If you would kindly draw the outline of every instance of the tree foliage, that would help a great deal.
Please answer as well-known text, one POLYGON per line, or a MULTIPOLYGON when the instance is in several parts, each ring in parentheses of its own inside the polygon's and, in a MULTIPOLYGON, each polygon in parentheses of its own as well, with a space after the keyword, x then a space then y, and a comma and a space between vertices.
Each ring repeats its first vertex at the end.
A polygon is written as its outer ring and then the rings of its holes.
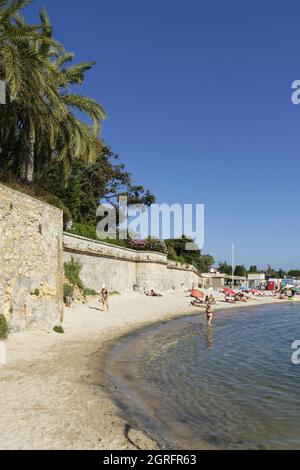
POLYGON ((194 266, 200 273, 208 272, 214 263, 213 257, 209 255, 202 255, 201 250, 189 251, 191 250, 186 250, 186 243, 193 243, 193 239, 183 236, 183 239, 170 239, 165 241, 167 246, 168 250, 169 259, 176 261, 183 264, 189 264, 194 266))
POLYGON ((256 265, 251 265, 249 269, 249 273, 255 274, 258 273, 258 269, 256 265))
POLYGON ((288 273, 288 274, 290 277, 294 277, 300 279, 300 270, 290 270, 288 273))
POLYGON ((39 25, 28 25, 20 12, 32 1, 28 0, 0 0, 0 80, 5 81, 7 90, 7 105, 1 106, 0 121, 0 163, 2 168, 10 170, 28 181, 32 181, 41 173, 54 158, 62 162, 65 175, 69 170, 70 163, 74 158, 90 162, 95 160, 100 146, 99 133, 102 120, 106 117, 103 107, 93 99, 71 92, 72 85, 80 86, 83 82, 86 73, 92 66, 94 62, 87 62, 75 65, 66 65, 73 61, 73 55, 66 52, 62 45, 53 38, 53 29, 45 10, 41 10, 39 25), (84 114, 85 119, 81 120, 76 117, 74 111, 84 114))
POLYGON ((225 260, 224 262, 220 262, 219 265, 218 269, 220 273, 228 275, 232 275, 232 266, 227 264, 227 263, 225 260))
POLYGON ((278 274, 275 269, 273 269, 269 264, 267 268, 265 271, 266 276, 269 277, 274 278, 272 277, 277 277, 277 273, 278 274))
MULTIPOLYGON (((74 64, 74 54, 69 53, 54 37, 52 25, 46 11, 41 9, 38 24, 28 24, 22 15, 23 9, 29 5, 32 0, 0 0, 0 79, 6 83, 6 104, 0 107, 0 180, 10 180, 13 187, 46 201, 64 210, 65 222, 69 227, 71 217, 74 223, 72 233, 87 234, 97 240, 95 229, 97 222, 96 212, 99 204, 107 201, 116 209, 119 196, 126 196, 129 204, 142 204, 148 206, 155 202, 155 196, 142 185, 134 183, 131 175, 108 146, 103 143, 100 137, 101 124, 106 117, 106 113, 100 103, 89 97, 81 95, 77 90, 84 83, 86 74, 94 65, 93 60, 74 64)), ((201 272, 208 270, 214 262, 213 258, 198 251, 185 251, 185 243, 192 240, 168 240, 169 257, 181 262, 192 264, 201 272)), ((76 271, 80 268, 74 264, 66 267, 70 275, 77 276, 76 271)), ((147 246, 158 246, 160 242, 147 239, 147 246)), ((117 229, 121 221, 121 214, 116 221, 117 229)))
POLYGON ((284 270, 280 268, 278 272, 278 276, 280 279, 284 279, 285 278, 285 274, 284 270))
POLYGON ((235 276, 244 277, 245 277, 247 273, 246 269, 244 265, 237 265, 235 269, 234 274, 235 276))
POLYGON ((119 157, 113 153, 111 149, 107 146, 103 146, 99 151, 98 155, 94 163, 87 164, 81 161, 73 161, 70 168, 70 172, 67 184, 62 176, 62 166, 60 162, 55 162, 50 166, 48 170, 39 180, 40 184, 49 191, 57 195, 69 209, 75 222, 96 227, 97 221, 96 212, 100 202, 108 202, 117 208, 118 200, 118 196, 127 196, 129 204, 142 204, 149 205, 155 202, 155 197, 150 191, 145 189, 142 185, 134 185, 131 174, 126 171, 124 165, 119 162, 119 157))

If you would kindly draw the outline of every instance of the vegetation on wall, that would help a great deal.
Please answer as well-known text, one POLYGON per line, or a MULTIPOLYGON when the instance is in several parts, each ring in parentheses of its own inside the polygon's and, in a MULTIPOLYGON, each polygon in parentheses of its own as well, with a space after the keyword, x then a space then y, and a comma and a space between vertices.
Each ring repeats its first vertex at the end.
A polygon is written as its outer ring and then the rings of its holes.
POLYGON ((58 325, 59 326, 55 326, 53 329, 54 332, 58 334, 64 334, 64 330, 62 326, 58 325))
POLYGON ((98 294, 96 291, 85 286, 84 285, 80 277, 80 273, 82 269, 82 265, 78 259, 72 257, 70 261, 64 263, 64 272, 68 282, 64 284, 64 296, 73 298, 74 294, 74 291, 76 287, 79 289, 85 299, 88 296, 95 296, 98 294))
POLYGON ((84 287, 82 280, 80 278, 80 273, 82 269, 82 265, 79 260, 72 257, 70 261, 64 263, 64 272, 66 277, 70 283, 73 288, 78 287, 79 289, 83 289, 84 287))
POLYGON ((9 326, 6 319, 4 315, 1 314, 0 317, 0 341, 4 341, 7 339, 9 332, 9 326))
POLYGON ((97 235, 95 227, 91 225, 76 223, 72 222, 72 227, 67 231, 71 234, 72 234, 87 238, 97 241, 99 241, 99 239, 97 235))
POLYGON ((64 297, 68 297, 73 298, 74 292, 74 286, 68 283, 64 283, 63 289, 64 293, 64 297))
MULTIPOLYGON (((85 224, 73 223, 71 228, 68 231, 68 233, 75 235, 81 236, 87 238, 97 241, 100 241, 100 240, 97 235, 96 230, 94 226, 85 224)), ((102 240, 101 238, 101 241, 112 244, 123 247, 126 247, 126 242, 127 241, 116 238, 118 239, 105 238, 107 239, 102 240)))
POLYGON ((167 245, 162 241, 158 239, 150 238, 144 240, 140 239, 130 239, 126 240, 126 244, 128 248, 140 251, 152 251, 167 254, 168 252, 167 245))

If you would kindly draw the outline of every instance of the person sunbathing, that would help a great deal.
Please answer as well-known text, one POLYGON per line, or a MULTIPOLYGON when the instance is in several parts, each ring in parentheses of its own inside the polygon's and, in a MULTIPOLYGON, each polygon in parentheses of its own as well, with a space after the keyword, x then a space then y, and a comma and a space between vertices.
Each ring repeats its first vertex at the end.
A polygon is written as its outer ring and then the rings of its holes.
POLYGON ((158 293, 153 290, 150 290, 152 291, 146 293, 147 296, 156 297, 162 297, 162 295, 158 293))
POLYGON ((242 293, 240 292, 235 295, 235 299, 238 303, 238 301, 244 302, 247 302, 246 296, 242 293))
POLYGON ((281 292, 279 298, 281 300, 288 300, 288 296, 286 292, 281 292))
POLYGON ((225 302, 231 303, 235 303, 236 302, 235 298, 226 293, 225 296, 225 302))
POLYGON ((199 298, 195 298, 191 303, 190 305, 193 306, 198 307, 207 305, 206 304, 206 303, 204 299, 199 298))

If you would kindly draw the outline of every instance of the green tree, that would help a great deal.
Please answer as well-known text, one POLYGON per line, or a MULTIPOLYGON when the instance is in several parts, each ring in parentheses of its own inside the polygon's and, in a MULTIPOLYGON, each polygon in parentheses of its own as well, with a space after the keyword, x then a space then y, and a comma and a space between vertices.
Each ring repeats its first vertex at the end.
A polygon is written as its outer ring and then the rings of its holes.
POLYGON ((208 272, 214 263, 214 258, 209 255, 202 255, 201 250, 189 251, 191 250, 186 250, 186 243, 194 241, 190 238, 184 236, 180 239, 173 239, 165 240, 166 244, 168 248, 168 253, 169 259, 182 263, 193 265, 199 272, 208 272))
POLYGON ((285 277, 285 273, 280 267, 278 274, 278 275, 280 279, 284 279, 285 277))
POLYGON ((219 263, 218 269, 220 273, 228 275, 232 275, 232 266, 227 264, 227 262, 225 261, 219 263))
POLYGON ((155 196, 141 185, 138 186, 133 184, 131 174, 127 172, 124 165, 119 162, 119 157, 113 153, 111 149, 107 146, 102 146, 94 163, 86 163, 79 160, 75 160, 71 162, 69 177, 67 183, 64 181, 62 163, 57 161, 53 162, 46 173, 39 180, 40 184, 49 191, 57 195, 71 211, 73 221, 78 223, 90 225, 95 228, 97 223, 96 211, 101 201, 110 203, 117 208, 118 196, 127 196, 129 204, 142 204, 149 205, 155 202, 155 196))
POLYGON ((44 34, 40 27, 35 25, 27 25, 21 15, 21 10, 31 2, 24 0, 3 0, 0 4, 0 79, 6 82, 7 90, 7 105, 1 106, 0 123, 1 163, 13 156, 13 164, 18 164, 20 173, 31 181, 33 177, 33 170, 34 148, 37 136, 44 132, 49 132, 54 124, 54 115, 50 111, 55 108, 57 95, 52 88, 52 81, 51 64, 38 50, 44 46, 56 48, 60 47, 56 42, 44 34))
POLYGON ((237 276, 245 277, 246 275, 246 270, 245 266, 241 265, 237 265, 234 272, 234 275, 237 276))
POLYGON ((269 265, 268 266, 265 272, 265 273, 267 277, 271 277, 272 278, 277 276, 277 274, 275 270, 269 265))
POLYGON ((93 100, 70 91, 72 85, 82 85, 86 71, 92 67, 93 62, 88 62, 69 67, 65 66, 74 56, 65 52, 62 46, 53 39, 52 26, 44 9, 40 14, 40 25, 27 25, 20 11, 31 2, 24 0, 1 0, 0 5, 0 79, 7 82, 7 104, 1 107, 0 124, 1 158, 0 163, 2 167, 22 176, 26 180, 31 181, 55 158, 62 162, 64 173, 68 174, 71 160, 78 158, 87 161, 95 161, 101 144, 98 137, 101 123, 105 117, 105 113, 101 105, 93 100), (74 111, 84 114, 90 122, 89 124, 75 117, 74 111))
POLYGON ((288 276, 298 278, 300 278, 300 270, 291 270, 288 272, 288 276))
POLYGON ((251 267, 250 265, 249 272, 250 273, 258 273, 258 269, 256 265, 252 265, 251 267))
POLYGON ((70 211, 72 217, 75 221, 80 220, 81 216, 81 208, 82 202, 84 198, 84 195, 81 189, 80 182, 75 180, 76 179, 71 179, 69 183, 65 189, 63 201, 70 211))

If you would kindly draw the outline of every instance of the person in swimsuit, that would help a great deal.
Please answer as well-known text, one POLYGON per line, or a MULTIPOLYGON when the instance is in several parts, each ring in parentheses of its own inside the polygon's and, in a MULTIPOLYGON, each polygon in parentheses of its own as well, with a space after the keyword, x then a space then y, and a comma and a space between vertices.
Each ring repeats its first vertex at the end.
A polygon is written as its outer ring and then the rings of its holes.
POLYGON ((149 291, 151 292, 146 293, 147 296, 156 297, 162 297, 162 295, 158 293, 153 290, 149 291))
POLYGON ((109 292, 105 285, 102 286, 100 302, 102 305, 103 311, 106 306, 108 312, 109 308, 108 301, 109 292))
POLYGON ((210 303, 207 305, 206 312, 206 319, 209 327, 210 325, 211 327, 213 316, 214 310, 212 305, 210 303))

